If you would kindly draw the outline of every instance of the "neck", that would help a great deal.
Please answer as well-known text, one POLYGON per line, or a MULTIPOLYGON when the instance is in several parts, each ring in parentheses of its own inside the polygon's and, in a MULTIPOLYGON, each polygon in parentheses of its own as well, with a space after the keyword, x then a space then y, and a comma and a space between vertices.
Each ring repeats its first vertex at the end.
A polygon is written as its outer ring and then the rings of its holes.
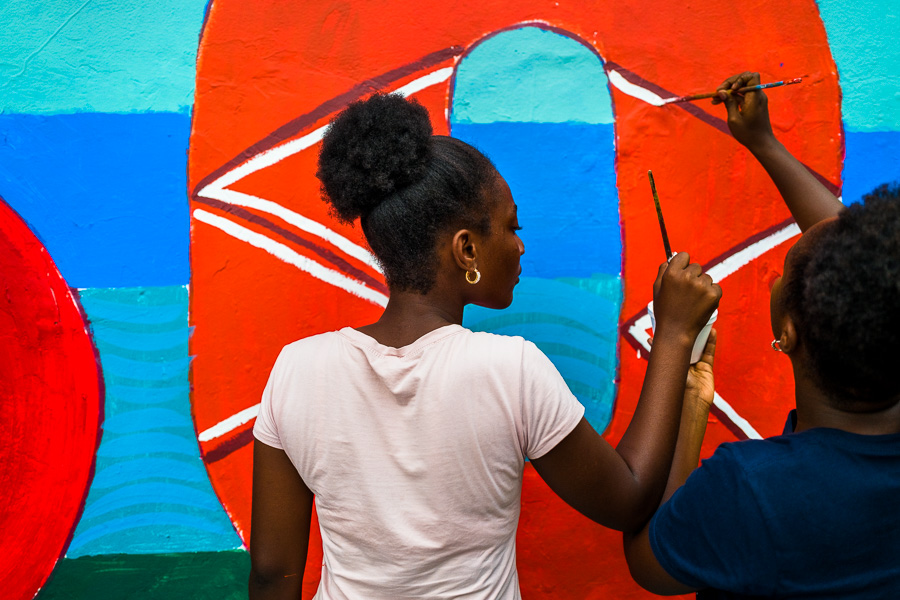
POLYGON ((462 324, 464 303, 452 300, 452 295, 443 294, 436 288, 425 295, 414 292, 392 292, 388 304, 380 318, 374 323, 357 329, 370 336, 383 345, 394 347, 400 347, 410 344, 431 331, 450 324, 462 324))
POLYGON ((807 375, 797 368, 795 363, 794 371, 797 414, 797 431, 821 427, 836 429, 863 435, 879 435, 900 433, 900 397, 882 404, 870 405, 862 403, 839 405, 833 400, 807 375))

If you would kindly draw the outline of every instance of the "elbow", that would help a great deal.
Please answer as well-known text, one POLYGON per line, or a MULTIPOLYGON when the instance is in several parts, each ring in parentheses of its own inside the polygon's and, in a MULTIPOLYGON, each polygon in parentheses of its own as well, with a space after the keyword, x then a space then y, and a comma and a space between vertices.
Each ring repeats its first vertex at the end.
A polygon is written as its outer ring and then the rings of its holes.
POLYGON ((628 504, 629 509, 622 519, 620 525, 617 529, 626 534, 634 534, 642 530, 648 523, 655 513, 659 506, 659 498, 645 493, 641 493, 628 504))
POLYGON ((282 597, 282 593, 295 588, 298 594, 302 586, 303 570, 289 567, 280 562, 269 562, 251 558, 251 566, 249 578, 250 599, 270 597, 265 594, 278 592, 278 597, 282 597))

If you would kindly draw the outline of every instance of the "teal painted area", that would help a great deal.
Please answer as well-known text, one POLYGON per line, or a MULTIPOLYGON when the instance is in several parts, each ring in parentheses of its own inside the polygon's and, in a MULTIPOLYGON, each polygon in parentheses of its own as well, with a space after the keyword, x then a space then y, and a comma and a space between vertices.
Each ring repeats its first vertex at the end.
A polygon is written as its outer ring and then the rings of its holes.
POLYGON ((81 519, 66 555, 71 558, 88 555, 126 553, 187 552, 234 549, 242 545, 213 491, 201 458, 190 412, 188 294, 186 286, 143 288, 89 289, 80 292, 103 370, 106 393, 104 432, 97 454, 96 471, 81 519))
POLYGON ((151 2, 123 2, 116 0, 56 0, 52 2, 35 2, 31 0, 8 0, 0 3, 0 20, 3 24, 3 42, 0 46, 0 112, 40 114, 83 112, 127 113, 134 112, 187 112, 193 103, 197 46, 207 0, 155 0, 151 2))
POLYGON ((900 29, 900 4, 895 0, 867 0, 862 2, 842 0, 817 0, 834 59, 838 68, 842 93, 842 112, 845 128, 854 131, 900 131, 900 46, 897 42, 897 33, 900 29))
POLYGON ((584 406, 586 417, 598 431, 604 431, 611 420, 616 391, 617 369, 616 343, 618 338, 618 320, 622 299, 622 282, 620 277, 602 274, 587 278, 547 279, 523 277, 515 291, 512 305, 500 312, 469 305, 465 310, 464 325, 470 329, 506 335, 518 335, 535 343, 553 362, 573 393, 584 406))
POLYGON ((594 124, 608 124, 614 122, 607 78, 599 57, 581 43, 555 32, 530 26, 501 33, 485 40, 461 61, 456 76, 452 111, 454 123, 526 122, 531 123, 559 123, 578 122, 594 124))

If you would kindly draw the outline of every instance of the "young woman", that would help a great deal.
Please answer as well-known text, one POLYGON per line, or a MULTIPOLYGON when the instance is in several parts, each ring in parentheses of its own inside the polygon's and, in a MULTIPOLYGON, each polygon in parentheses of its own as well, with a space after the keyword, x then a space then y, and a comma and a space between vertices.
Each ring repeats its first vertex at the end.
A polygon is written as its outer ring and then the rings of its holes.
POLYGON ((695 471, 712 393, 686 396, 685 416, 664 503, 649 525, 636 535, 625 535, 626 554, 633 577, 645 588, 658 594, 678 594, 700 589, 699 598, 791 598, 900 599, 900 388, 897 357, 900 346, 900 188, 884 186, 846 209, 773 137, 764 93, 755 91, 741 98, 729 91, 760 83, 758 74, 746 73, 725 80, 718 100, 726 104, 731 132, 765 166, 804 233, 785 258, 784 273, 771 292, 772 347, 792 362, 796 405, 781 437, 724 444, 695 471))
POLYGON ((675 444, 692 342, 717 304, 722 291, 683 253, 660 267, 655 298, 657 328, 646 380, 632 423, 615 449, 583 419, 583 410, 549 360, 533 344, 520 338, 472 332, 460 326, 466 303, 502 309, 511 303, 523 252, 516 205, 506 183, 487 158, 460 140, 434 135, 424 107, 395 95, 377 95, 350 106, 335 119, 322 142, 318 175, 336 217, 348 223, 359 219, 368 243, 382 265, 390 291, 390 300, 379 321, 357 329, 347 328, 294 342, 283 349, 271 373, 255 428, 250 594, 252 599, 300 597, 314 497, 323 540, 324 560, 317 598, 395 599, 400 598, 519 599, 514 547, 524 463, 527 458, 555 492, 590 519, 620 530, 633 530, 646 520, 660 501, 675 444))

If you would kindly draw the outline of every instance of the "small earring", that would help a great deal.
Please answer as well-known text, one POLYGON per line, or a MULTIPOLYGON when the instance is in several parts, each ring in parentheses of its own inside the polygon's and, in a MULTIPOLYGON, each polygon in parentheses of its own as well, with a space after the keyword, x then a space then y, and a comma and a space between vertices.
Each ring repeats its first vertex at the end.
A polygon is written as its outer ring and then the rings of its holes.
POLYGON ((478 267, 473 268, 475 274, 474 279, 470 278, 471 271, 466 271, 465 277, 467 282, 470 284, 477 284, 481 278, 481 274, 477 268, 478 267))
POLYGON ((779 352, 783 352, 782 348, 780 346, 780 340, 776 339, 772 339, 771 346, 775 351, 779 352))

